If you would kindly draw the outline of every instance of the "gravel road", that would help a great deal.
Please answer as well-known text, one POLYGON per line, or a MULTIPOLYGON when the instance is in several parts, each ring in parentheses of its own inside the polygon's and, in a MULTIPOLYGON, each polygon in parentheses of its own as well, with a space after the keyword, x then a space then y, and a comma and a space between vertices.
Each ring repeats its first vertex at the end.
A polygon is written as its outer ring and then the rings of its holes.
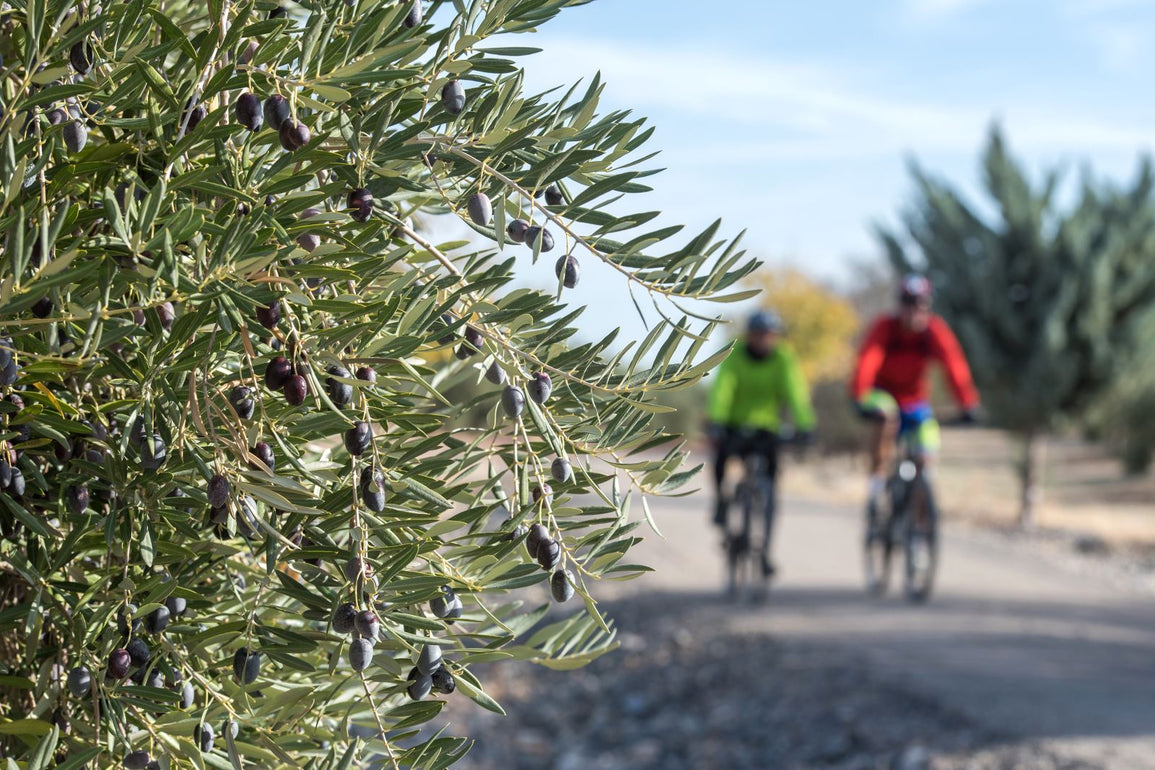
POLYGON ((722 597, 719 539, 706 522, 704 497, 663 500, 653 508, 664 538, 649 536, 637 556, 657 571, 638 580, 596 588, 621 631, 622 649, 577 672, 552 672, 535 667, 504 664, 478 673, 510 714, 499 718, 458 700, 443 716, 451 731, 478 738, 464 769, 551 768, 555 770, 647 768, 826 768, 849 770, 1155 770, 1155 607, 1148 592, 1124 589, 1115 578, 1027 542, 947 524, 939 583, 929 605, 913 607, 896 596, 869 600, 861 589, 858 512, 789 498, 784 503, 775 551, 781 573, 768 604, 732 603, 722 597))

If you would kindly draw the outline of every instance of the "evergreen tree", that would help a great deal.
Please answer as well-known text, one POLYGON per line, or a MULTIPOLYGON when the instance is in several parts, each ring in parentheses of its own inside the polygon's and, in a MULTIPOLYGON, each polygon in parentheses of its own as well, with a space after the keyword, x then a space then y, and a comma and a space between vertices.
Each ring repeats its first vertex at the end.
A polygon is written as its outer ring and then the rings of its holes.
POLYGON ((0 221, 7 236, 0 259, 0 607, 0 754, 26 768, 66 767, 446 767, 466 751, 468 738, 415 732, 453 697, 500 710, 471 671, 473 663, 517 657, 560 669, 580 665, 615 647, 613 626, 596 605, 597 581, 640 574, 626 557, 648 495, 670 492, 689 477, 681 448, 652 424, 655 393, 691 386, 718 359, 698 356, 714 322, 680 310, 685 300, 749 297, 733 287, 755 266, 713 226, 680 245, 669 245, 678 228, 646 229, 655 213, 630 213, 622 195, 645 190, 647 126, 624 111, 598 113, 601 82, 545 94, 526 94, 512 34, 532 31, 578 0, 414 1, 272 0, 13 0, 0 10, 0 221), (661 314, 644 341, 578 341, 581 264, 602 260, 661 314), (438 244, 420 223, 440 214, 473 229, 474 240, 438 244), (518 270, 546 271, 558 286, 551 294, 508 287, 518 270), (446 426, 479 403, 485 420, 461 429, 446 426), (468 382, 465 404, 443 397, 468 382), (546 612, 577 595, 558 617, 546 612))
POLYGON ((1039 460, 1044 435, 1065 420, 1078 418, 1109 391, 1144 339, 1138 332, 1155 302, 1155 208, 1152 204, 1153 176, 1150 162, 1142 161, 1136 181, 1122 190, 1099 184, 1085 175, 1072 206, 1059 205, 1060 172, 1049 172, 1041 186, 1033 187, 1019 164, 1011 157, 999 130, 993 129, 984 158, 985 184, 991 206, 981 209, 966 201, 949 185, 912 166, 918 194, 903 219, 908 242, 887 231, 879 232, 891 261, 898 270, 923 270, 936 286, 935 308, 952 324, 971 362, 986 408, 995 423, 1017 434, 1023 442, 1021 522, 1029 526, 1039 491, 1039 460))

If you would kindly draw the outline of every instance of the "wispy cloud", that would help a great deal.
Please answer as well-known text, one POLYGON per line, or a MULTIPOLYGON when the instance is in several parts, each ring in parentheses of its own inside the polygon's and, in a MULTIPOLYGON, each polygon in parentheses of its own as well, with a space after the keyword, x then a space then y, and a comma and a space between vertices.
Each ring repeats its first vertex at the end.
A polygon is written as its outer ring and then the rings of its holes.
POLYGON ((788 63, 752 54, 714 50, 685 51, 653 46, 614 46, 585 39, 555 40, 530 65, 531 84, 542 85, 574 79, 576 62, 595 62, 607 79, 607 97, 616 106, 631 105, 645 114, 660 111, 683 119, 663 122, 664 136, 703 147, 731 148, 736 158, 768 160, 829 159, 891 155, 909 150, 924 152, 971 152, 994 113, 1001 112, 1012 125, 1015 141, 1041 149, 1132 149, 1148 143, 1147 127, 1128 127, 1115 121, 1088 119, 1076 104, 1041 108, 1016 102, 1007 108, 985 93, 994 102, 968 103, 956 98, 949 103, 913 98, 897 99, 880 92, 877 79, 846 76, 833 68, 812 64, 788 63))
POLYGON ((530 82, 541 86, 574 76, 576 62, 595 62, 607 81, 607 93, 615 105, 631 105, 643 110, 662 109, 715 122, 720 126, 757 127, 800 138, 853 128, 914 129, 942 129, 959 117, 957 110, 887 100, 870 94, 829 67, 785 62, 747 53, 700 49, 690 52, 655 46, 615 46, 586 39, 555 40, 530 64, 530 82))
POLYGON ((1142 54, 1146 52, 1151 30, 1120 22, 1098 22, 1091 25, 1087 30, 1091 40, 1097 49, 1104 65, 1113 70, 1128 70, 1139 62, 1142 54))
POLYGON ((987 3, 990 0, 905 0, 909 10, 916 18, 936 20, 962 13, 987 3))
POLYGON ((1082 18, 1100 16, 1121 11, 1149 8, 1155 8, 1155 0, 1064 0, 1059 7, 1064 15, 1069 17, 1082 18))
POLYGON ((1061 16, 1080 34, 1084 35, 1097 54, 1101 65, 1114 72, 1133 72, 1146 67, 1148 54, 1155 39, 1155 18, 1151 15, 1155 8, 1155 0, 1065 0, 1059 7, 1061 16))

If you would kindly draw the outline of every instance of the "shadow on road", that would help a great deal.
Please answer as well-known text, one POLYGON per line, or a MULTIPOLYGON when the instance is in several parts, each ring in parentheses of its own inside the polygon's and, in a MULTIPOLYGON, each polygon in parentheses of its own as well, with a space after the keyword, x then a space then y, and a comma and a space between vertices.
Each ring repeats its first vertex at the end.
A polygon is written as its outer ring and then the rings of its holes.
POLYGON ((1155 730, 1155 666, 1150 665, 1155 647, 1155 612, 1138 612, 1136 603, 1096 606, 1079 603, 995 600, 944 595, 925 606, 910 606, 898 600, 869 601, 855 592, 798 588, 777 591, 772 605, 761 618, 734 624, 775 634, 777 628, 799 644, 850 646, 876 671, 932 697, 949 703, 989 724, 1003 725, 1026 737, 1119 736, 1150 736, 1155 730))

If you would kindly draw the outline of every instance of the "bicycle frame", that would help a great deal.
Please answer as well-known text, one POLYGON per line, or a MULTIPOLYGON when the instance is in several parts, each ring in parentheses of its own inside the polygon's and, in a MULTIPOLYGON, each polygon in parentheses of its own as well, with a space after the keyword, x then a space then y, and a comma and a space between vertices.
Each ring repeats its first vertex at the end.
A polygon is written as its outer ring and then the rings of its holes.
POLYGON ((901 500, 901 505, 895 505, 895 510, 905 513, 906 509, 907 498, 923 471, 916 459, 916 448, 913 440, 908 434, 898 437, 898 453, 889 480, 893 498, 896 502, 901 500))

